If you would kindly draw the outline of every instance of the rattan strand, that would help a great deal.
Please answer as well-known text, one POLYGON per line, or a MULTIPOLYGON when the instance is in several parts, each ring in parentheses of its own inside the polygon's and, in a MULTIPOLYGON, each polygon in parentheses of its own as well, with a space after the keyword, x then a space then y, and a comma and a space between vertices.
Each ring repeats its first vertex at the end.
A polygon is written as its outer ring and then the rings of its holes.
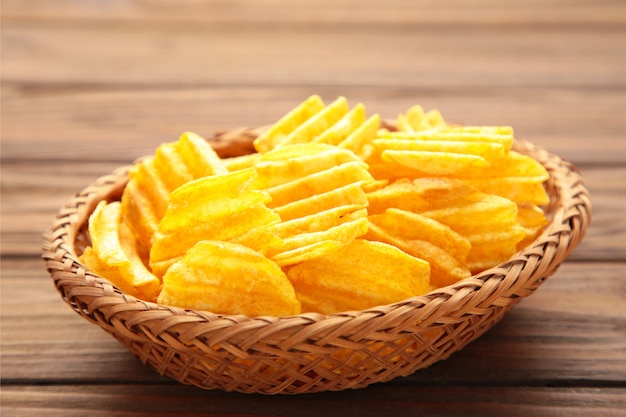
MULTIPOLYGON (((532 294, 560 265, 581 240, 590 221, 591 209, 590 198, 579 173, 571 164, 528 142, 517 141, 514 148, 539 160, 551 174, 547 187, 552 200, 545 210, 551 221, 539 238, 506 262, 470 278, 421 296, 364 311, 347 312, 333 315, 303 314, 292 317, 263 317, 225 316, 202 311, 190 311, 143 301, 123 293, 107 280, 84 268, 76 258, 89 242, 86 227, 89 215, 99 201, 119 199, 127 181, 128 167, 123 167, 99 179, 78 194, 60 211, 44 241, 43 258, 55 285, 65 301, 81 316, 104 329, 129 349, 139 360, 159 373, 183 383, 209 389, 269 394, 284 393, 292 394, 357 388, 407 375, 448 357, 487 331, 523 298, 532 294)), ((216 135, 212 142, 220 156, 236 156, 252 151, 251 142, 262 128, 226 131, 216 135)))

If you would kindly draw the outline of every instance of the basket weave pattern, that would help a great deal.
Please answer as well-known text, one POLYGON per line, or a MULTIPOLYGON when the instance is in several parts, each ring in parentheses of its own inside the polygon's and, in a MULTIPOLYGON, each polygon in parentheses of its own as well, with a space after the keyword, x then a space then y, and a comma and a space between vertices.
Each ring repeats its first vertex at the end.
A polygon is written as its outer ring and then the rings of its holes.
MULTIPOLYGON (((583 237, 592 213, 589 195, 577 170, 569 163, 528 142, 517 141, 513 149, 536 158, 552 174, 546 185, 552 200, 546 209, 550 222, 541 236, 529 246, 504 263, 467 279, 424 295, 363 311, 346 312, 327 316, 311 313, 288 317, 253 317, 221 315, 203 311, 193 311, 142 301, 120 291, 107 280, 82 266, 77 259, 88 243, 87 224, 89 216, 99 201, 119 199, 127 181, 129 167, 123 167, 99 179, 79 193, 60 210, 51 230, 44 236, 43 259, 56 287, 64 299, 78 314, 111 334, 144 363, 160 373, 183 383, 205 388, 248 393, 303 393, 357 388, 407 375, 448 357, 490 329, 521 299, 530 295, 557 269, 583 237)), ((250 152, 252 140, 259 131, 253 128, 219 133, 211 143, 221 156, 233 156, 250 152)))

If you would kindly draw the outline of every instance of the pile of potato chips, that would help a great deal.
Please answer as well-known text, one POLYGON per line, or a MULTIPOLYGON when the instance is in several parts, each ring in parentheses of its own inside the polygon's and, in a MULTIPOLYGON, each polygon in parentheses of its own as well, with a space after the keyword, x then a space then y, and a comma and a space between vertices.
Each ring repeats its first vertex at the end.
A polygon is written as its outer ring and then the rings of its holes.
POLYGON ((541 207, 550 201, 543 185, 549 176, 542 164, 513 150, 514 134, 509 126, 450 126, 437 111, 424 112, 417 104, 398 116, 395 130, 385 129, 378 114, 368 117, 363 103, 351 107, 343 96, 326 105, 319 96, 311 96, 268 128, 254 142, 255 154, 221 159, 204 137, 185 132, 178 141, 160 145, 154 154, 134 164, 120 202, 100 202, 88 221, 91 244, 80 257, 85 266, 116 284, 122 291, 141 299, 179 307, 231 314, 284 316, 307 312, 332 313, 350 310, 362 310, 403 300, 456 282, 505 261, 536 238, 548 222, 541 207))

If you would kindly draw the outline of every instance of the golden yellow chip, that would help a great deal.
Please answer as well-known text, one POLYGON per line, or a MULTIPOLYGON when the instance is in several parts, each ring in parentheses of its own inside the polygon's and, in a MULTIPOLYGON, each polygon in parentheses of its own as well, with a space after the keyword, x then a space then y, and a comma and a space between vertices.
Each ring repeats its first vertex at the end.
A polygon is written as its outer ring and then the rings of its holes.
POLYGON ((269 151, 284 141, 294 130, 311 117, 324 109, 325 106, 321 98, 317 95, 312 95, 307 99, 285 115, 278 121, 256 138, 253 143, 255 149, 260 153, 264 153, 269 151))
POLYGON ((367 193, 369 205, 368 210, 370 214, 379 214, 390 208, 396 208, 418 213, 458 204, 476 193, 476 189, 466 185, 460 181, 443 178, 422 178, 413 180, 404 179, 393 182, 383 187, 367 193))
POLYGON ((414 296, 426 293, 429 288, 429 266, 427 262, 413 257, 392 246, 379 242, 373 242, 357 239, 349 244, 318 258, 300 263, 289 269, 287 274, 295 289, 297 296, 301 302, 303 311, 311 311, 328 314, 351 310, 362 310, 399 301, 414 296), (366 260, 368 268, 362 267, 366 260))
POLYGON ((445 225, 416 213, 391 208, 380 214, 368 216, 370 224, 367 234, 363 237, 368 240, 381 241, 393 245, 413 256, 428 261, 431 267, 431 286, 440 287, 452 284, 472 275, 466 265, 466 261, 471 248, 469 240, 445 225))
POLYGON ((342 207, 319 213, 285 222, 278 223, 270 227, 270 230, 282 238, 283 242, 276 253, 271 253, 267 256, 280 265, 285 266, 313 258, 319 256, 320 247, 316 245, 326 241, 335 242, 326 248, 333 251, 335 243, 347 244, 356 238, 365 234, 368 228, 367 213, 365 209, 350 212, 342 207), (303 250, 310 247, 317 247, 316 253, 304 253, 303 250))
POLYGON ((159 225, 155 240, 150 252, 150 265, 154 273, 159 276, 178 258, 199 241, 204 240, 228 240, 238 238, 252 229, 281 221, 279 215, 267 208, 266 203, 270 201, 270 196, 265 192, 253 189, 252 185, 257 175, 253 167, 222 175, 217 175, 206 177, 189 182, 175 190, 171 195, 167 211, 159 225))
POLYGON ((108 279, 126 293, 148 301, 154 301, 160 288, 160 281, 145 266, 133 234, 121 221, 121 202, 113 202, 108 204, 101 200, 90 217, 88 228, 92 244, 81 256, 81 260, 87 267, 103 277, 108 279))
POLYGON ((382 161, 393 163, 414 170, 414 177, 427 176, 444 176, 454 174, 469 166, 476 166, 481 167, 488 166, 487 160, 481 156, 468 154, 463 154, 444 152, 420 151, 385 150, 382 154, 382 161))
POLYGON ((349 111, 349 105, 347 101, 344 97, 339 97, 334 101, 323 109, 306 120, 278 144, 274 147, 284 146, 302 143, 309 143, 315 140, 315 138, 331 127, 346 115, 349 111))
POLYGON ((414 105, 407 110, 405 114, 399 114, 397 120, 397 126, 399 131, 410 132, 422 131, 447 126, 446 122, 441 114, 438 110, 431 110, 428 112, 424 112, 423 107, 419 105, 414 105))
POLYGON ((366 111, 365 107, 362 103, 358 103, 347 113, 333 125, 328 128, 315 137, 312 141, 316 143, 321 143, 338 146, 358 128, 366 122, 366 111))
POLYGON ((220 314, 240 314, 250 316, 268 315, 273 316, 286 316, 299 314, 301 310, 292 285, 282 270, 275 264, 259 253, 245 246, 228 242, 200 241, 187 251, 184 257, 171 266, 163 278, 163 288, 158 298, 158 303, 186 308, 209 311, 220 314))
POLYGON ((326 144, 314 143, 308 143, 281 147, 266 153, 256 160, 253 165, 259 175, 254 186, 260 189, 264 189, 283 184, 323 171, 336 167, 349 162, 356 162, 359 166, 366 168, 361 159, 350 151, 326 144))
POLYGON ((544 212, 540 208, 533 204, 518 204, 517 222, 522 227, 525 232, 525 237, 517 245, 517 250, 520 250, 534 241, 542 232, 545 227, 548 223, 548 220, 544 212))
POLYGON ((545 181, 549 179, 549 172, 538 162, 533 158, 511 150, 505 157, 496 161, 487 167, 470 167, 458 172, 453 176, 486 193, 498 195, 509 199, 519 204, 529 203, 541 206, 549 203, 549 197, 543 185, 545 181))
POLYGON ((375 149, 383 154, 386 150, 403 151, 415 151, 438 152, 461 154, 480 156, 490 163, 496 159, 503 158, 508 151, 503 144, 494 142, 468 141, 457 140, 453 141, 432 139, 433 140, 417 139, 409 139, 390 137, 390 138, 378 136, 373 142, 375 149))
POLYGON ((154 241, 154 235, 167 207, 169 196, 172 191, 188 181, 210 175, 217 175, 229 172, 208 142, 197 134, 186 132, 181 135, 178 141, 163 144, 158 147, 154 156, 145 158, 133 166, 129 173, 129 181, 122 196, 122 215, 123 220, 133 232, 141 246, 142 251, 147 253, 154 241))
POLYGON ((472 243, 472 248, 468 256, 467 262, 470 269, 474 274, 497 265, 507 260, 517 252, 517 245, 526 236, 523 228, 516 224, 507 230, 485 231, 481 233, 467 236, 468 240, 472 243))

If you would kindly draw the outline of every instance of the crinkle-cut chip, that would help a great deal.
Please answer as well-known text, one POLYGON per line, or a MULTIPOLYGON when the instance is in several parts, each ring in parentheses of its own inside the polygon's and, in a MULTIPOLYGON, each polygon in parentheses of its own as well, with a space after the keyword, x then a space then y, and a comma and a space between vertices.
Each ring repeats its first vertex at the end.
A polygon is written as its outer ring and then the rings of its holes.
POLYGON ((399 150, 412 151, 443 152, 448 153, 463 154, 480 156, 490 163, 496 159, 504 157, 507 151, 501 143, 490 142, 458 141, 434 140, 412 139, 382 138, 378 138, 372 142, 377 151, 383 153, 388 150, 401 151, 399 150))
POLYGON ((414 180, 403 179, 393 182, 383 187, 367 193, 369 205, 368 210, 370 214, 379 214, 390 208, 396 208, 418 213, 435 209, 448 207, 466 199, 478 191, 474 188, 466 185, 460 181, 443 178, 422 178, 414 180))
POLYGON ((282 142, 299 126, 311 117, 325 108, 323 101, 318 95, 312 95, 286 114, 255 139, 253 143, 254 148, 260 153, 264 153, 269 151, 274 148, 282 142))
POLYGON ((253 165, 259 175, 255 183, 256 188, 264 189, 282 184, 350 162, 364 163, 359 157, 350 151, 326 144, 310 143, 293 145, 277 148, 264 154, 253 165))
POLYGON ((282 270, 276 264, 257 252, 245 246, 228 242, 200 241, 187 251, 184 257, 171 266, 163 278, 163 287, 157 301, 162 304, 223 314, 255 316, 286 316, 300 314, 300 303, 297 299, 293 287, 282 270))
POLYGON ((88 227, 92 245, 86 249, 80 259, 87 267, 103 277, 108 279, 123 291, 133 296, 149 301, 154 301, 160 288, 160 281, 146 267, 134 236, 125 224, 121 222, 121 202, 108 203, 101 201, 96 207, 90 218, 88 227))
POLYGON ((393 245, 413 256, 426 260, 431 266, 431 287, 444 287, 472 275, 466 265, 466 261, 471 249, 471 245, 468 239, 457 233, 449 227, 419 214, 397 209, 388 209, 382 214, 368 216, 370 224, 367 234, 363 237, 368 240, 381 241, 393 245))
POLYGON ((358 128, 367 121, 365 106, 361 103, 357 103, 353 108, 334 124, 322 132, 313 139, 312 142, 317 143, 322 143, 337 146, 344 141, 358 129, 358 128))
POLYGON ((172 259, 182 256, 187 250, 200 240, 230 240, 242 235, 255 228, 281 221, 279 215, 265 206, 270 199, 267 193, 251 188, 256 176, 256 171, 252 168, 221 175, 209 176, 189 182, 175 190, 170 197, 170 202, 166 213, 159 225, 155 240, 150 250, 150 266, 155 273, 162 272, 164 265, 168 265, 172 259))
POLYGON ((129 226, 139 242, 143 251, 147 253, 154 240, 154 235, 166 210, 170 193, 181 185, 191 180, 210 175, 224 174, 228 171, 209 143, 205 139, 194 133, 186 132, 179 137, 178 141, 161 144, 155 152, 154 156, 147 157, 135 164, 129 171, 129 180, 121 199, 122 203, 123 221, 129 226))
POLYGON ((495 127, 491 130, 486 129, 482 130, 470 129, 466 130, 460 127, 455 129, 451 128, 434 129, 418 132, 382 132, 377 135, 380 139, 415 140, 422 141, 456 142, 469 143, 487 143, 498 144, 502 146, 505 152, 510 151, 514 142, 514 136, 512 132, 507 133, 505 128, 500 129, 495 127))
POLYGON ((545 180, 541 177, 497 177, 499 178, 477 179, 462 179, 466 184, 488 194, 498 195, 511 200, 519 204, 524 204, 528 203, 542 206, 549 203, 550 198, 543 184, 545 180))
MULTIPOLYGON (((277 224, 273 231, 275 231, 283 238, 283 242, 277 253, 275 253, 267 256, 281 266, 285 266, 306 260, 313 259, 320 256, 320 250, 313 252, 302 252, 303 248, 314 247, 325 241, 338 242, 344 245, 363 235, 367 232, 368 226, 367 213, 365 209, 360 211, 346 215, 332 223, 332 225, 324 224, 311 227, 311 231, 301 231, 297 230, 294 234, 289 234, 293 229, 286 229, 281 224, 277 224), (275 229, 280 227, 284 228, 277 230, 275 229)), ((300 228, 306 227, 303 223, 299 221, 297 226, 300 228)), ((333 250, 334 246, 330 246, 327 250, 333 250)), ((320 216, 312 215, 318 220, 320 216)))
POLYGON ((194 179, 206 176, 226 174, 228 170, 224 165, 222 160, 210 144, 206 139, 192 132, 185 132, 180 136, 179 140, 175 143, 186 167, 194 179))
POLYGON ((481 233, 467 236, 468 240, 472 243, 472 247, 468 256, 467 263, 469 268, 474 274, 497 265, 502 262, 506 261, 518 251, 517 247, 519 243, 525 236, 525 232, 522 227, 518 225, 514 225, 510 230, 494 231, 488 231, 481 233))
POLYGON ((348 103, 345 97, 338 97, 336 100, 306 120, 295 129, 285 138, 274 147, 279 147, 302 143, 307 143, 312 142, 315 138, 333 125, 349 112, 350 108, 348 103))
POLYGON ((358 182, 362 183, 366 183, 373 180, 367 169, 367 165, 363 162, 355 161, 346 163, 285 183, 265 189, 264 190, 272 196, 272 201, 267 205, 272 208, 276 208, 294 201, 304 199, 319 194, 324 193, 344 185, 358 182))
POLYGON ((123 222, 128 225, 140 244, 144 252, 148 251, 153 242, 155 233, 159 223, 166 210, 170 192, 154 166, 154 157, 148 157, 134 165, 129 172, 129 179, 121 198, 123 222))
POLYGON ((175 142, 161 144, 156 150, 154 158, 154 166, 159 176, 165 184, 167 190, 171 191, 194 178, 184 162, 183 157, 179 152, 175 142))
POLYGON ((394 163, 411 169, 423 174, 419 176, 443 176, 455 174, 469 166, 475 166, 482 167, 490 165, 484 157, 478 155, 462 154, 445 152, 427 151, 384 150, 381 155, 383 162, 394 163))
POLYGON ((480 192, 476 192, 447 206, 421 212, 423 216, 430 218, 447 225, 462 235, 467 235, 488 230, 505 230, 511 228, 516 224, 517 212, 517 204, 510 200, 499 196, 480 192))
POLYGON ((368 203, 367 197, 360 183, 352 183, 321 194, 318 194, 304 199, 295 201, 276 208, 274 209, 280 216, 283 222, 339 207, 344 209, 344 213, 353 211, 367 207, 368 203))
POLYGON ((231 172, 253 167, 256 162, 262 157, 262 154, 257 153, 253 153, 244 155, 226 158, 223 159, 222 162, 229 172, 231 172))
POLYGON ((411 256, 392 246, 384 243, 356 239, 349 244, 320 257, 299 263, 288 270, 287 274, 295 289, 304 312, 318 312, 324 314, 329 314, 353 310, 363 310, 400 301, 410 297, 426 293, 429 288, 430 267, 425 261, 411 256))
POLYGON ((397 118, 398 131, 412 132, 426 130, 438 127, 442 127, 448 125, 439 111, 435 109, 425 112, 424 111, 422 106, 418 105, 414 105, 407 110, 404 114, 399 114, 397 118))
POLYGON ((228 171, 219 157, 208 142, 200 136, 192 132, 185 132, 179 137, 178 141, 161 144, 156 150, 154 157, 154 165, 160 177, 166 184, 169 191, 173 190, 185 183, 194 179, 200 178, 211 175, 218 175, 227 173, 228 171))
POLYGON ((344 140, 339 143, 338 147, 350 150, 360 157, 362 160, 366 160, 373 154, 374 150, 373 142, 380 127, 380 116, 377 113, 369 118, 362 124, 344 140))
POLYGON ((518 204, 517 222, 523 229, 525 232, 525 238, 517 244, 517 250, 520 250, 533 242, 541 234, 548 223, 548 219, 543 211, 537 206, 533 204, 518 204))
POLYGON ((549 179, 549 173, 539 162, 532 158, 511 150, 504 158, 495 161, 489 167, 475 167, 467 168, 451 176, 460 179, 470 185, 486 193, 496 194, 509 199, 517 203, 532 203, 540 206, 549 203, 549 197, 543 185, 545 181, 549 179))

